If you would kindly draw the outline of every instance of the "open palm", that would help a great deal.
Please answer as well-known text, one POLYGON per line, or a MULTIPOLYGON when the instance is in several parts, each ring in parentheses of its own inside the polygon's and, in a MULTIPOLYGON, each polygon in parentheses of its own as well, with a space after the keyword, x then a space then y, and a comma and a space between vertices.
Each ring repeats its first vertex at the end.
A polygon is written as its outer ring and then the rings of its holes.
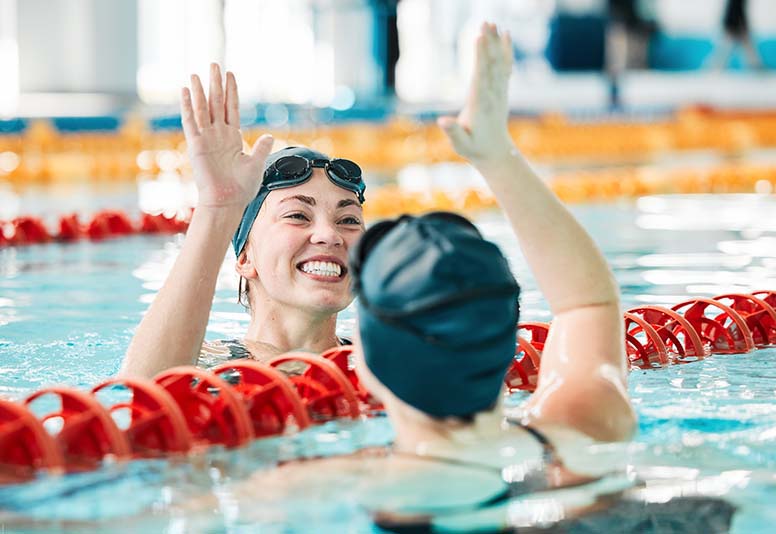
POLYGON ((509 151, 514 148, 507 129, 508 107, 507 91, 512 64, 512 45, 508 33, 499 34, 495 25, 484 23, 476 45, 476 62, 466 103, 457 117, 441 117, 438 122, 448 136, 454 148, 461 156, 475 162, 488 160, 509 151))
POLYGON ((243 209, 255 196, 260 186, 264 162, 272 147, 273 139, 268 135, 261 136, 254 145, 250 153, 243 152, 243 141, 239 128, 239 100, 236 81, 232 73, 227 73, 225 88, 222 82, 221 72, 217 64, 211 64, 209 98, 205 97, 204 89, 197 74, 191 76, 191 91, 187 88, 182 89, 181 108, 182 122, 195 181, 199 192, 199 206, 243 209))

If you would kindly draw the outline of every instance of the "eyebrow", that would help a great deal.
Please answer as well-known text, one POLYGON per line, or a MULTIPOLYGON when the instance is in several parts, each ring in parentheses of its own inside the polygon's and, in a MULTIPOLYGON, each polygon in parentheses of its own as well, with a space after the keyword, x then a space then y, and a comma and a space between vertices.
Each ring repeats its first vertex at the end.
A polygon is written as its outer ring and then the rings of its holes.
MULTIPOLYGON (((316 200, 312 197, 307 196, 303 195, 296 195, 287 197, 280 201, 279 205, 288 201, 292 201, 296 200, 314 207, 316 204, 316 200)), ((337 204, 337 209, 339 209, 351 206, 361 207, 361 203, 354 199, 342 199, 337 204)))
POLYGON ((338 209, 346 207, 351 206, 361 207, 361 203, 354 199, 343 199, 338 202, 337 207, 338 209))
POLYGON ((279 205, 288 201, 296 200, 302 202, 311 206, 315 206, 317 201, 312 197, 301 195, 296 195, 287 197, 280 201, 279 205))

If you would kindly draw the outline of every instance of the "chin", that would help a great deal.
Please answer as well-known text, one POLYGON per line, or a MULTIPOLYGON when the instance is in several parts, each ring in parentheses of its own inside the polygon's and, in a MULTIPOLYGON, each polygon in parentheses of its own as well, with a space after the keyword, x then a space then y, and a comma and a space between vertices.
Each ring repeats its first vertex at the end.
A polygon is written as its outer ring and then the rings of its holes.
POLYGON ((350 294, 344 295, 330 295, 312 296, 312 302, 307 301, 307 306, 312 308, 318 312, 324 312, 334 314, 338 313, 346 308, 354 300, 350 294))

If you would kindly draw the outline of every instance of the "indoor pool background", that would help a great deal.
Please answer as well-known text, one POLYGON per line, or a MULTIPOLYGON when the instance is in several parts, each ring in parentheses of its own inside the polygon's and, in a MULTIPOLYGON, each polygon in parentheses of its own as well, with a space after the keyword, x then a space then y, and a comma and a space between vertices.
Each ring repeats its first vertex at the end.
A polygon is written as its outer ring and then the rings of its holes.
MULTIPOLYGON (((0 396, 18 399, 45 385, 62 384, 87 388, 116 373, 135 326, 164 279, 179 248, 181 236, 138 236, 95 243, 85 242, 0 249, 0 396)), ((603 250, 622 289, 625 309, 640 304, 670 305, 690 296, 711 296, 725 292, 776 288, 776 198, 751 195, 646 197, 636 203, 578 206, 572 209, 603 250)), ((716 355, 696 363, 631 373, 629 387, 639 418, 639 430, 633 444, 622 452, 638 462, 698 469, 698 473, 751 470, 753 482, 736 490, 753 503, 735 517, 734 532, 767 531, 774 520, 764 504, 776 497, 770 483, 776 470, 776 348, 739 355, 716 355)), ((0 489, 0 505, 40 519, 79 520, 117 518, 143 509, 166 510, 206 485, 218 484, 212 473, 161 462, 135 462, 131 465, 21 487, 0 489)), ((241 453, 221 453, 220 464, 231 466, 230 476, 244 476, 253 467, 296 455, 338 452, 390 440, 391 431, 383 418, 365 422, 329 424, 291 439, 260 441, 241 453)), ((332 531, 368 532, 368 520, 348 498, 299 508, 295 504, 267 509, 262 532, 304 531, 312 515, 322 531, 330 524, 332 531)), ((483 212, 475 218, 484 235, 503 246, 522 285, 522 320, 550 320, 549 312, 525 266, 515 240, 499 212, 483 212)), ((240 337, 245 330, 249 317, 236 302, 236 281, 228 255, 219 283, 207 334, 208 339, 240 337)), ((89 207, 138 206, 134 195, 122 192, 90 196, 89 207)), ((191 532, 191 523, 173 513, 167 519, 167 530, 191 532)), ((341 314, 340 333, 348 336, 354 325, 353 307, 341 314)), ((57 197, 42 198, 27 213, 61 206, 57 197)), ((242 520, 224 511, 224 522, 238 532, 242 520)), ((519 405, 526 395, 515 394, 509 404, 519 405)))

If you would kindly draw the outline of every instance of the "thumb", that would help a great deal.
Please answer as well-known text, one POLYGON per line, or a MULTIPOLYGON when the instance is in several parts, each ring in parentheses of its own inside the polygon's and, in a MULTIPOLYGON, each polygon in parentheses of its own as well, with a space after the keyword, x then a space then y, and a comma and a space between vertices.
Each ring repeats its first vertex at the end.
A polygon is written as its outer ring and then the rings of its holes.
POLYGON ((271 151, 274 143, 274 138, 269 134, 264 134, 257 139, 257 140, 254 144, 250 153, 250 157, 253 161, 262 165, 271 151))
POLYGON ((470 139, 468 132, 462 127, 454 117, 445 116, 439 118, 437 121, 438 126, 443 130, 458 153, 463 155, 469 151, 470 139))

